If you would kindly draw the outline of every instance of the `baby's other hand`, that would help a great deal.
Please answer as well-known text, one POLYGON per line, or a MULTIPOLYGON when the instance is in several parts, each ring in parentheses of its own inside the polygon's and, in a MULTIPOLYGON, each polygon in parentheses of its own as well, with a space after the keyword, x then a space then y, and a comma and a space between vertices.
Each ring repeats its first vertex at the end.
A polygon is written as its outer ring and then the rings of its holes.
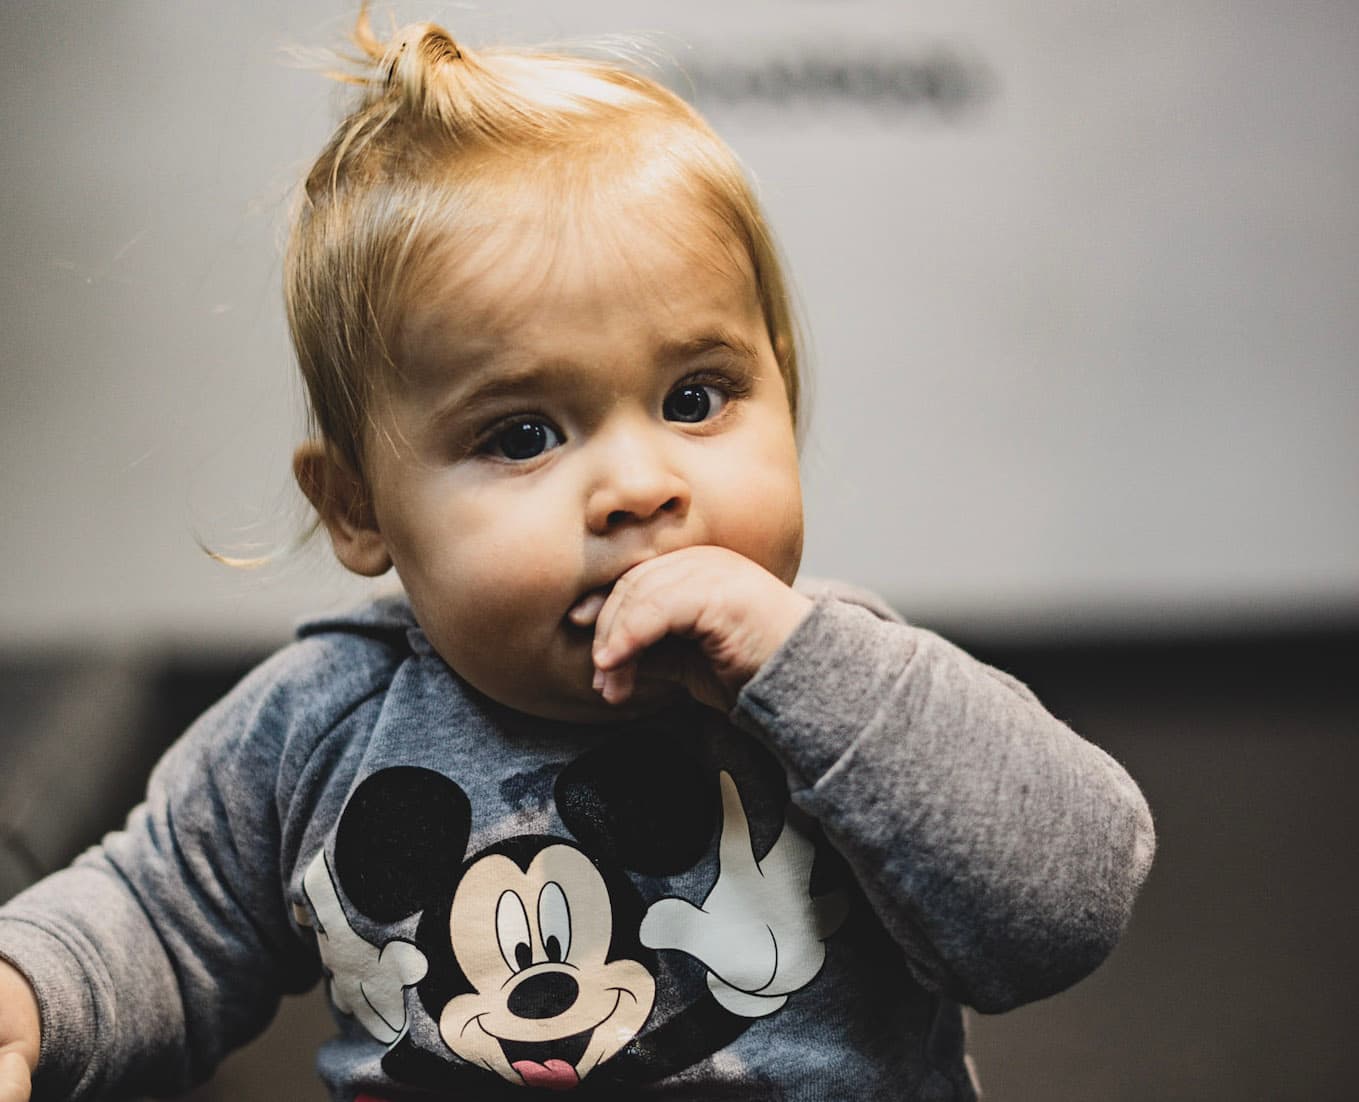
POLYGON ((741 689, 782 644, 812 608, 812 602, 759 565, 733 551, 714 546, 695 546, 665 554, 637 565, 620 577, 598 613, 593 648, 594 686, 609 704, 623 704, 632 694, 640 663, 643 674, 680 682, 695 699, 726 712, 731 709, 741 689), (666 640, 689 640, 689 645, 657 647, 666 640))
POLYGON ((7 963, 0 961, 0 1102, 28 1102, 31 1092, 31 1072, 38 1062, 40 1027, 39 1009, 33 992, 24 976, 7 963))
POLYGON ((30 1070, 24 1058, 17 1052, 9 1051, 0 1054, 0 1102, 29 1102, 31 1088, 30 1070))

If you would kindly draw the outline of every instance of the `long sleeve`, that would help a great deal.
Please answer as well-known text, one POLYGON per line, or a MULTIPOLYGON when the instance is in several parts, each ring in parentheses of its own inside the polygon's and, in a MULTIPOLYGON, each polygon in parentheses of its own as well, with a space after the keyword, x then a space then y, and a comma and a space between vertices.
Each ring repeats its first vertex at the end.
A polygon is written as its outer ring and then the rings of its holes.
POLYGON ((361 722, 374 671, 357 669, 343 701, 306 670, 327 668, 315 653, 322 644, 306 642, 275 657, 208 713, 172 748, 153 773, 146 800, 131 813, 127 825, 65 869, 22 893, 0 910, 0 954, 24 972, 38 994, 43 1034, 34 1098, 76 1100, 112 1093, 174 1093, 206 1077, 224 1054, 259 1032, 273 1015, 282 993, 307 988, 320 972, 313 952, 304 947, 290 921, 281 862, 291 845, 287 816, 301 773, 317 744, 347 724, 361 722))
POLYGON ((822 596, 808 617, 742 692, 732 718, 775 748, 802 783, 793 800, 816 819, 854 870, 867 896, 923 984, 985 1012, 1001 1011, 1064 989, 1092 971, 1109 953, 1124 929, 1136 894, 1150 866, 1155 844, 1150 812, 1136 784, 1114 760, 1050 715, 1020 682, 973 659, 938 636, 854 604, 822 596))

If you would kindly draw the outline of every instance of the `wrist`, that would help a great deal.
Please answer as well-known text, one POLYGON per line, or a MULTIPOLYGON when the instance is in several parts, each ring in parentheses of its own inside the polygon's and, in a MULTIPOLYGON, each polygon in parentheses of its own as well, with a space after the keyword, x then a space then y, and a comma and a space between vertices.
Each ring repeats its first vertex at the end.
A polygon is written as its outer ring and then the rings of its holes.
POLYGON ((787 598, 783 607, 778 639, 778 646, 782 646, 813 610, 815 603, 812 599, 790 587, 787 592, 787 598))
POLYGON ((37 1066, 40 1050, 41 1029, 39 1007, 36 994, 26 977, 8 962, 0 959, 0 1054, 14 1053, 23 1058, 31 1073, 37 1066))
POLYGON ((777 603, 771 608, 762 621, 764 640, 756 655, 753 665, 746 671, 741 683, 742 686, 756 675, 779 651, 811 612, 814 607, 812 600, 791 588, 787 588, 777 603))
POLYGON ((742 690, 733 718, 737 725, 768 740, 809 786, 818 782, 857 738, 874 723, 914 656, 920 634, 904 624, 886 621, 869 608, 828 595, 818 598, 809 614, 780 649, 742 690))

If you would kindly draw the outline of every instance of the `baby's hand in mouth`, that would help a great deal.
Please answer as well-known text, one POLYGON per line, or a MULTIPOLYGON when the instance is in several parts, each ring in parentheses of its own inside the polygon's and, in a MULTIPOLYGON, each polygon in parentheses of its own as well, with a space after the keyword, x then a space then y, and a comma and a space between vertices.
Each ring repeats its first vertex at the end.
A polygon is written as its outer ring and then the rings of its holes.
POLYGON ((583 627, 594 625, 594 688, 609 704, 623 704, 632 694, 638 672, 680 683, 696 700, 729 711, 742 687, 785 640, 812 608, 812 602, 761 566, 731 550, 713 546, 694 546, 651 558, 624 573, 613 585, 585 594, 567 614, 571 622, 583 627))

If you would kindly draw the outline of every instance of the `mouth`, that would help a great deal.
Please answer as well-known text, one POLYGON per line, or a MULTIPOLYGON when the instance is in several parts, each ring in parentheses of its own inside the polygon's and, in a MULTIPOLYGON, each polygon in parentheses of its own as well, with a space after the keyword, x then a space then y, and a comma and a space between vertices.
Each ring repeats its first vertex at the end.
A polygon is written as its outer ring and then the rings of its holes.
POLYGON ((575 1067, 585 1054, 594 1032, 592 1028, 570 1036, 546 1042, 522 1042, 499 1039, 500 1046, 508 1063, 521 1077, 527 1086, 555 1090, 571 1089, 581 1082, 575 1067))

